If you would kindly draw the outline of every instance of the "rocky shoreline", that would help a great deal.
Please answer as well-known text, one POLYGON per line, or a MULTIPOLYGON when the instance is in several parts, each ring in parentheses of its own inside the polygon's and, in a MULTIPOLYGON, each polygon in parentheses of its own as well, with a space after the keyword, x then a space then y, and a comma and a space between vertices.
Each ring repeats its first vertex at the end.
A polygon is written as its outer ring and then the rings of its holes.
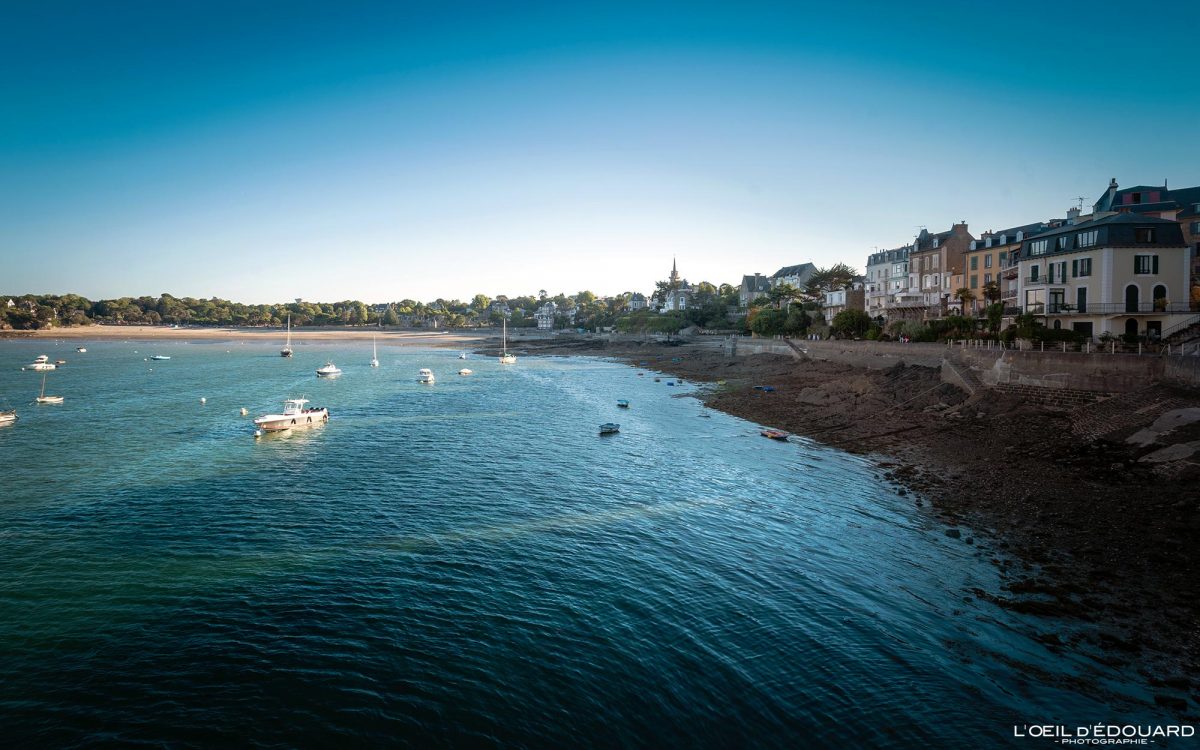
POLYGON ((875 459, 883 477, 919 506, 926 502, 947 524, 946 533, 966 544, 987 538, 1006 580, 1004 596, 970 591, 1005 608, 1046 618, 1043 640, 1050 648, 1089 645, 1108 662, 1135 662, 1142 667, 1160 705, 1180 715, 1194 717, 1200 704, 1200 450, 1193 461, 1188 446, 1200 447, 1200 421, 1181 424, 1149 442, 1131 438, 1168 414, 1200 408, 1200 392, 1163 385, 1077 409, 1056 408, 989 391, 974 397, 942 381, 938 369, 900 364, 885 370, 866 370, 836 363, 769 355, 727 357, 713 345, 566 339, 521 342, 526 354, 605 356, 694 381, 723 384, 700 395, 711 408, 875 459), (1088 644, 1068 643, 1055 629, 1060 618, 1094 623, 1088 644), (771 385, 774 391, 755 390, 754 385, 771 385))

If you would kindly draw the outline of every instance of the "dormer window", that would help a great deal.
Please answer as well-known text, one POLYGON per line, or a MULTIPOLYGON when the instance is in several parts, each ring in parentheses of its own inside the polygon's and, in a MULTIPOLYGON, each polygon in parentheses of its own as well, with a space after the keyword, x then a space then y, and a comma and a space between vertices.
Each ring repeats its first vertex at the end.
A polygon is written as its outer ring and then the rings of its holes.
POLYGON ((1018 231, 1015 237, 1015 241, 1020 242, 1023 240, 1023 231, 1018 231))
POLYGON ((1155 242, 1155 229, 1147 227, 1140 227, 1135 229, 1135 242, 1142 244, 1150 244, 1155 242))
POLYGON ((933 245, 931 245, 935 248, 939 248, 939 239, 935 237, 934 239, 933 237, 933 245))
POLYGON ((1135 204, 1140 204, 1142 201, 1142 195, 1139 191, 1131 194, 1131 198, 1130 203, 1135 204))
POLYGON ((1069 249, 1070 241, 1069 236, 1065 235, 1057 238, 1056 243, 1056 250, 1060 250, 1060 251, 1069 249))

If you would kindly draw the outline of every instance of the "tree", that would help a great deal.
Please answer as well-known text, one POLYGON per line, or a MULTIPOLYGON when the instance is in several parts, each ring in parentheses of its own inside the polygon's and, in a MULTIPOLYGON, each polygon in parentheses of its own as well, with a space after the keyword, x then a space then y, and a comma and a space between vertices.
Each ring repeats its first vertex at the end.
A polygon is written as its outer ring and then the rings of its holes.
POLYGON ((822 301, 825 293, 831 291, 843 288, 851 283, 858 275, 855 269, 843 263, 839 263, 827 268, 819 268, 814 271, 807 281, 805 288, 805 295, 810 301, 822 301))
POLYGON ((485 312, 491 303, 491 301, 485 294, 476 294, 473 299, 471 306, 473 309, 480 313, 485 312))
POLYGON ((999 283, 994 280, 983 285, 982 290, 983 296, 985 300, 991 303, 998 303, 1001 298, 1001 291, 999 283))
POLYGON ((391 326, 400 325, 400 320, 394 307, 390 304, 384 314, 382 321, 384 325, 391 326))
POLYGON ((963 287, 954 292, 953 297, 959 301, 964 312, 965 313, 970 303, 977 299, 975 294, 971 289, 963 287))
POLYGON ((791 284, 784 282, 770 289, 766 296, 776 308, 788 308, 792 302, 802 299, 803 293, 791 284))
POLYGON ((855 309, 846 309, 836 314, 831 323, 831 328, 834 333, 845 336, 861 337, 872 327, 873 322, 869 314, 864 311, 855 309))

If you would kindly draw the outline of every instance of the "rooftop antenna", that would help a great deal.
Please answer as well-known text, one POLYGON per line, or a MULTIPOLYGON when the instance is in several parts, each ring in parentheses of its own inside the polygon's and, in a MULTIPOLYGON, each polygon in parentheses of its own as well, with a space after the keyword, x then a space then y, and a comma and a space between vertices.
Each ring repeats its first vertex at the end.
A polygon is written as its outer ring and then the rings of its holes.
POLYGON ((1079 204, 1078 209, 1079 207, 1080 212, 1082 212, 1082 210, 1085 198, 1082 196, 1078 196, 1077 199, 1079 204))

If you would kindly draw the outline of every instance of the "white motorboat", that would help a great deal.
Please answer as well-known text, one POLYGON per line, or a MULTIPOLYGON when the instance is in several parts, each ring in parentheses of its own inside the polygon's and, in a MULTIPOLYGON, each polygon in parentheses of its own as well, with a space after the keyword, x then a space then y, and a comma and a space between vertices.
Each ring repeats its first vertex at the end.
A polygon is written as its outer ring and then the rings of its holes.
POLYGON ((46 355, 39 355, 32 363, 22 368, 23 370, 46 371, 55 370, 57 366, 53 363, 49 362, 49 357, 46 355))
POLYGON ((458 371, 459 376, 468 376, 474 373, 470 368, 463 368, 458 371))
POLYGON ((369 365, 372 367, 379 367, 379 362, 377 356, 376 340, 373 335, 373 355, 369 365))
POLYGON ((152 355, 149 359, 153 361, 164 361, 172 359, 170 356, 162 355, 152 355))
POLYGON ((287 318, 287 337, 285 347, 281 349, 280 354, 282 357, 289 358, 293 356, 293 351, 290 346, 290 312, 287 318))
POLYGON ((502 353, 499 359, 500 364, 505 365, 511 365, 516 363, 516 359, 515 355, 509 354, 506 347, 506 319, 502 325, 502 353))
POLYGON ((19 419, 15 410, 9 410, 7 411, 0 411, 0 425, 13 423, 19 419))
POLYGON ((64 402, 64 397, 62 396, 46 395, 45 390, 46 378, 47 376, 44 372, 40 395, 35 399, 38 404, 60 404, 64 402))
POLYGON ((75 352, 82 353, 86 353, 87 351, 86 347, 77 347, 75 352))
POLYGON ((329 360, 326 365, 316 370, 317 377, 322 377, 331 378, 340 376, 343 372, 338 368, 329 360))
POLYGON ((283 413, 279 414, 269 414, 258 417, 253 420, 257 428, 264 431, 275 432, 293 429, 301 429, 323 425, 329 418, 328 408, 322 407, 307 407, 308 399, 285 399, 283 413))
POLYGON ((433 372, 427 368, 422 368, 418 371, 417 382, 428 384, 434 384, 436 381, 433 372))

